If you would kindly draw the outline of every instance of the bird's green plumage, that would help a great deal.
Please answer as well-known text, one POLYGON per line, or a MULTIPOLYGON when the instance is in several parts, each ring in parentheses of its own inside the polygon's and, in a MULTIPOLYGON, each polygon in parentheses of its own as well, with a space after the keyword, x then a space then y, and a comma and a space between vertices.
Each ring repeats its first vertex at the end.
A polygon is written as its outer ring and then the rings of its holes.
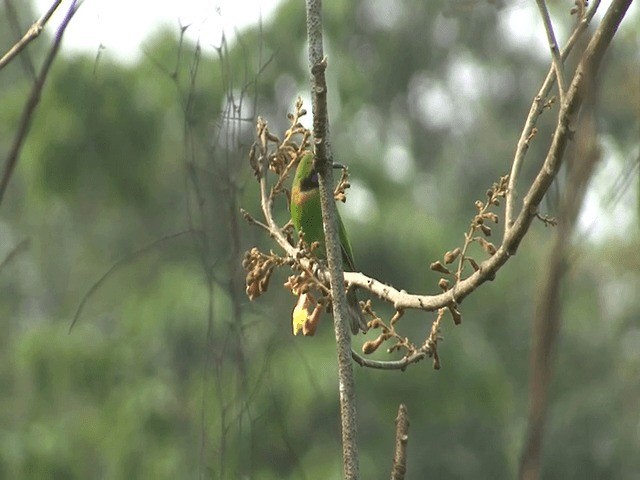
MULTIPOLYGON (((304 238, 307 244, 318 242, 321 246, 315 253, 326 258, 326 250, 322 216, 320 195, 318 181, 318 175, 313 166, 313 154, 309 152, 302 156, 297 167, 293 182, 290 206, 292 221, 296 230, 304 232, 304 238)), ((355 271, 352 248, 339 212, 336 212, 342 253, 344 271, 355 271)), ((360 330, 367 331, 366 321, 361 311, 354 290, 347 291, 347 297, 351 318, 352 331, 356 333, 360 330)))
MULTIPOLYGON (((301 158, 294 178, 291 199, 291 215, 295 230, 304 232, 305 240, 308 244, 319 242, 322 255, 326 256, 325 241, 322 219, 320 197, 317 174, 313 168, 313 153, 307 153, 301 158)), ((339 231, 339 236, 343 257, 343 268, 347 271, 354 271, 355 267, 351 245, 346 233, 340 214, 336 211, 339 231)))

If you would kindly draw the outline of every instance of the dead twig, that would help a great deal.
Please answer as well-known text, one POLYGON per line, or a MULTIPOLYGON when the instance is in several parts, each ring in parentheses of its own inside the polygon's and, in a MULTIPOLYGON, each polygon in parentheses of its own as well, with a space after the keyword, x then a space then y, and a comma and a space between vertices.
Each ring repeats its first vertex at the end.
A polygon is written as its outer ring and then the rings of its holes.
POLYGON ((409 438, 408 434, 410 423, 407 410, 405 404, 401 403, 399 406, 398 413, 395 422, 396 426, 395 447, 391 476, 391 480, 404 480, 406 472, 407 448, 409 438))
POLYGON ((0 264, 0 272, 20 253, 28 248, 30 244, 30 238, 25 238, 12 248, 8 253, 0 264))
POLYGON ((28 44, 39 36, 44 27, 60 4, 63 0, 55 0, 44 15, 30 26, 21 39, 12 46, 0 59, 0 70, 3 68, 25 48, 28 44))
POLYGON ((31 93, 23 110, 19 123, 18 129, 5 163, 0 183, 0 205, 3 198, 16 165, 19 158, 20 151, 28 133, 32 118, 36 108, 40 100, 42 90, 52 64, 57 54, 65 31, 79 7, 80 3, 76 0, 74 0, 70 6, 57 32, 52 46, 47 56, 32 88, 31 93))
MULTIPOLYGON (((508 193, 506 199, 505 226, 505 233, 512 227, 516 210, 517 186, 521 169, 532 138, 537 134, 536 123, 542 112, 551 104, 547 98, 555 79, 555 67, 552 65, 539 91, 533 100, 517 145, 509 177, 508 193)), ((590 24, 602 0, 594 0, 587 13, 581 17, 560 55, 562 61, 566 60, 579 38, 590 24)))
POLYGON ((192 229, 165 236, 150 243, 137 250, 126 255, 114 263, 86 292, 80 302, 77 308, 69 328, 68 333, 70 333, 77 322, 86 304, 93 295, 107 279, 117 271, 121 267, 127 264, 139 256, 144 254, 152 250, 166 242, 182 236, 195 233, 192 229))
POLYGON ((556 39, 551 19, 546 4, 545 0, 536 0, 544 24, 551 53, 553 66, 555 72, 558 85, 558 89, 561 105, 563 102, 566 93, 563 66, 563 62, 556 39))

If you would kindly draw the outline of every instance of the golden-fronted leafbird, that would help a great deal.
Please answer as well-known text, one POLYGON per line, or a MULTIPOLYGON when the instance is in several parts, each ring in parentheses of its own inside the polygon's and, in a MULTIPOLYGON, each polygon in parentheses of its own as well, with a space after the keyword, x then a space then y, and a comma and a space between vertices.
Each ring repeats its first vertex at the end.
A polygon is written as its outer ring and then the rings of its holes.
MULTIPOLYGON (((318 242, 319 246, 315 251, 319 257, 326 258, 325 239, 323 226, 318 178, 318 174, 314 167, 314 157, 312 152, 306 152, 299 161, 292 186, 290 206, 292 221, 296 231, 304 233, 305 242, 310 245, 314 242, 318 242)), ((309 308, 312 302, 303 294, 293 312, 293 330, 295 335, 301 331, 306 335, 313 335, 320 311, 319 306, 309 315, 309 308), (310 332, 305 324, 313 323, 310 332)), ((367 332, 367 323, 361 310, 354 290, 350 289, 346 293, 352 333, 357 334, 360 330, 367 332)), ((338 212, 337 219, 344 271, 355 271, 352 249, 341 218, 338 212)), ((343 167, 334 163, 334 167, 338 168, 343 167)))

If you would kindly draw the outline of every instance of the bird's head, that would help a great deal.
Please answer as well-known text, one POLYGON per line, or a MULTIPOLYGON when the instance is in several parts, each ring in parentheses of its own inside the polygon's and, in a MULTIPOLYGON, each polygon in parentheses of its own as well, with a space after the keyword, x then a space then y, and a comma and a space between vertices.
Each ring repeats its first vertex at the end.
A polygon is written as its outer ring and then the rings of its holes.
MULTIPOLYGON (((318 178, 318 174, 314 166, 314 156, 312 152, 307 152, 300 159, 297 167, 294 179, 294 185, 299 185, 301 191, 307 191, 315 189, 319 187, 318 178)), ((342 164, 335 163, 331 164, 333 168, 345 168, 342 164)))

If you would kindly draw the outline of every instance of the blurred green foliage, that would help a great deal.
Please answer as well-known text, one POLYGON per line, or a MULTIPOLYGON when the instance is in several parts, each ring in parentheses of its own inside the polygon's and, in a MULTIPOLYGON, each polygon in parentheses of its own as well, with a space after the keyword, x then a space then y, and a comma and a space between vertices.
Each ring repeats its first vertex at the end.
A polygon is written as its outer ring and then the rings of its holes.
MULTIPOLYGON (((219 478, 296 479, 341 478, 341 459, 335 355, 329 317, 325 317, 315 338, 292 338, 289 317, 294 300, 281 286, 287 273, 276 273, 268 294, 250 305, 243 292, 242 253, 253 245, 275 248, 261 232, 242 223, 239 207, 258 213, 257 189, 246 160, 257 114, 269 120, 272 133, 282 129, 298 94, 307 97, 304 3, 287 0, 264 28, 249 28, 215 57, 200 56, 194 45, 179 42, 178 32, 162 31, 147 43, 145 58, 129 68, 106 55, 59 57, 54 64, 14 179, 0 209, 0 262, 25 238, 30 242, 0 269, 0 478, 219 478), (67 332, 76 309, 95 281, 123 258, 89 298, 71 335, 67 332)), ((353 187, 343 212, 350 231, 358 265, 365 273, 409 291, 436 293, 438 276, 427 265, 458 244, 474 212, 473 203, 508 167, 528 105, 548 67, 548 59, 514 41, 505 21, 520 6, 458 2, 378 2, 325 2, 325 15, 332 142, 336 158, 350 166, 353 187)), ((530 324, 553 230, 535 223, 517 254, 493 281, 464 302, 462 326, 445 323, 440 351, 443 369, 435 373, 427 360, 401 373, 356 369, 362 479, 387 478, 393 449, 393 422, 399 401, 407 404, 411 422, 407 478, 514 478, 526 424, 530 324)), ((633 478, 640 469, 640 323, 639 233, 635 227, 597 242, 584 227, 575 236, 571 269, 562 294, 564 315, 543 455, 544 478, 633 478)), ((598 122, 610 145, 605 154, 629 162, 638 148, 639 68, 635 10, 615 39, 602 74, 598 122)), ((30 82, 18 61, 0 73, 0 152, 8 151, 30 82)), ((555 110, 543 116, 526 165, 523 183, 536 171, 547 145, 555 110)), ((409 312, 400 324, 407 335, 422 338, 434 316, 409 312)), ((47 44, 39 40, 27 51, 36 61, 47 44)), ((3 52, 14 38, 0 27, 0 46, 3 52)), ((571 26, 567 11, 557 10, 555 21, 571 26)), ((286 207, 279 202, 277 216, 286 220, 286 207)))

